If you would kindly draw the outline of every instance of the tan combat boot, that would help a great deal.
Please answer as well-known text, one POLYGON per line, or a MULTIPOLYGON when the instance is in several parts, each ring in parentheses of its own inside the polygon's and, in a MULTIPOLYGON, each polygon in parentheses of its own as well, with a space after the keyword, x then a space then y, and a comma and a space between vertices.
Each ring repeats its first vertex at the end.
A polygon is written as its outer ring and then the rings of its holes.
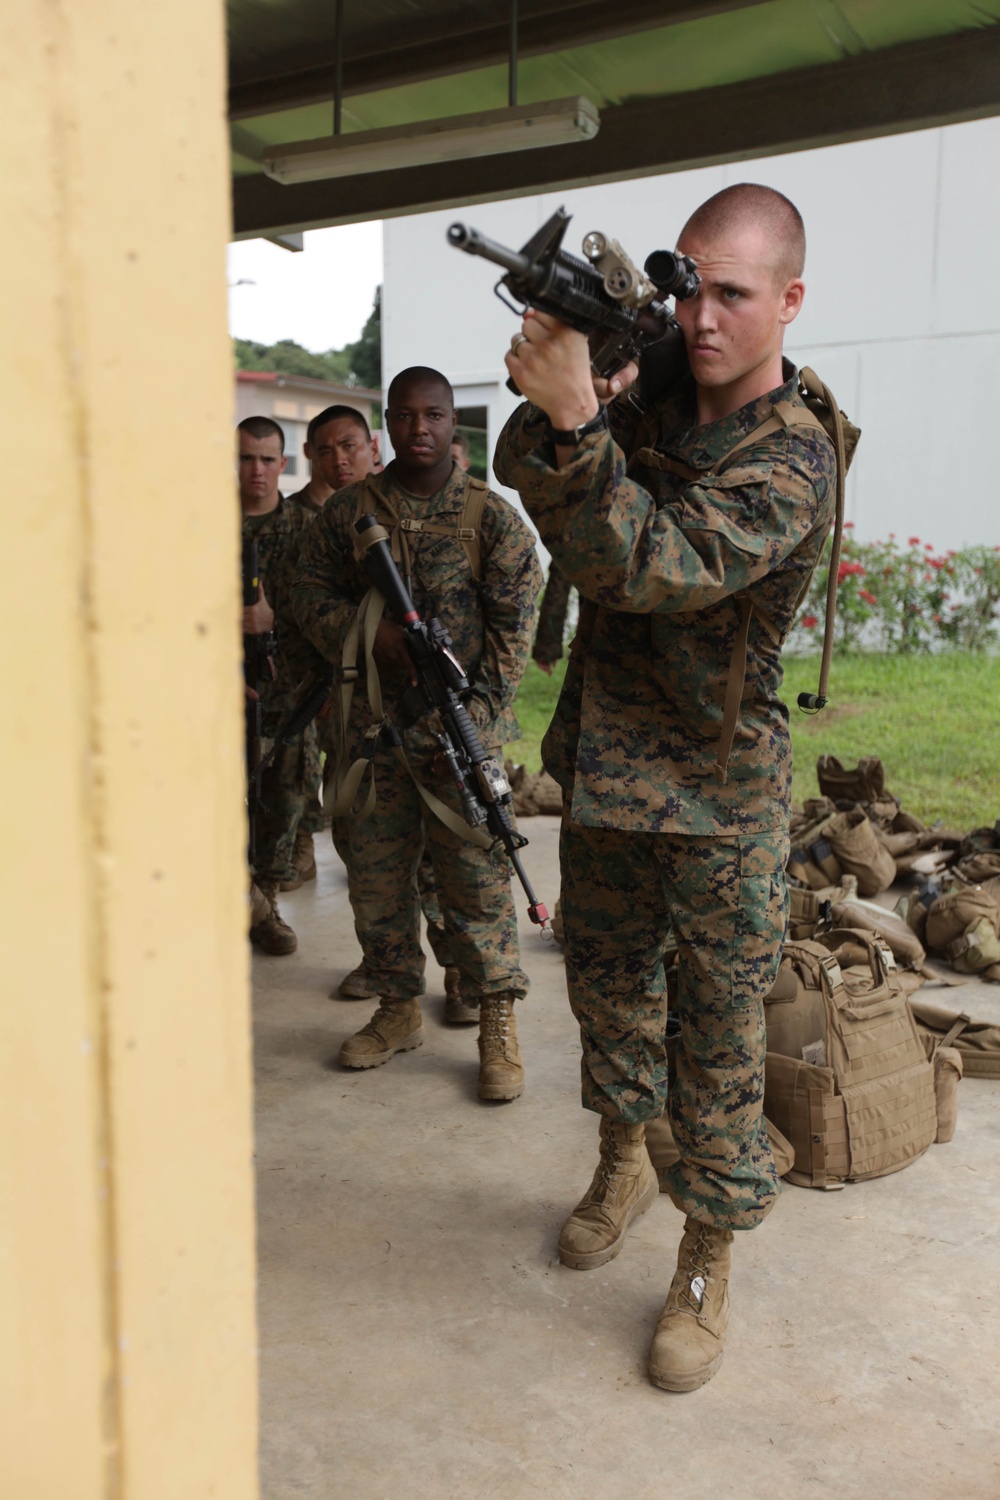
POLYGON ((722 1361, 729 1309, 729 1282, 733 1231, 687 1218, 679 1250, 678 1265, 649 1350, 649 1376, 654 1385, 677 1393, 695 1390, 712 1377, 722 1361))
POLYGON ((563 1226, 558 1245, 560 1262, 574 1269, 589 1269, 602 1265, 620 1252, 631 1220, 644 1213, 658 1196, 659 1184, 644 1143, 645 1127, 600 1118, 600 1161, 589 1189, 563 1226))
POLYGON ((292 859, 292 864, 304 883, 316 879, 317 873, 313 840, 312 834, 300 829, 296 835, 292 859))
POLYGON ((514 998, 508 994, 482 996, 480 1001, 479 1014, 480 1030, 478 1039, 480 1058, 478 1093, 480 1099, 487 1100, 510 1101, 520 1096, 524 1088, 524 1067, 518 1043, 513 1009, 514 998))
POLYGON ((341 1064, 346 1067, 363 1069, 383 1064, 400 1051, 412 1050, 420 1046, 424 1039, 420 1007, 418 1000, 392 1001, 382 999, 378 1008, 367 1025, 343 1043, 339 1056, 341 1064))
POLYGON ((330 999, 357 1000, 365 1000, 378 997, 378 993, 369 979, 363 962, 352 971, 330 993, 330 999))
POLYGON ((480 1019, 480 1006, 466 1003, 460 995, 460 972, 455 966, 448 966, 445 970, 445 999, 444 1020, 449 1024, 455 1025, 476 1024, 480 1019))
POLYGON ((297 939, 293 930, 282 918, 277 905, 275 884, 263 883, 258 887, 251 888, 252 907, 250 941, 268 955, 283 956, 296 952, 297 939), (252 895, 255 888, 258 896, 252 895))

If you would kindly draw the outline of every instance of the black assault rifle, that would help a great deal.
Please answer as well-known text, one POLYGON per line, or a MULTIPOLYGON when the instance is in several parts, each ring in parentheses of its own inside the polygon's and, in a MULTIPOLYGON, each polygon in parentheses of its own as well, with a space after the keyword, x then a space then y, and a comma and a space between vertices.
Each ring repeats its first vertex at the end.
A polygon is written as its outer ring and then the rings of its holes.
POLYGON ((457 784, 465 819, 472 828, 484 827, 504 847, 528 899, 528 915, 545 936, 549 935, 547 908, 537 898, 523 868, 518 853, 529 841, 517 832, 510 818, 511 790, 501 762, 486 753, 460 695, 469 690, 470 683, 451 649, 451 638, 437 619, 421 621, 395 563, 384 530, 373 513, 359 518, 354 529, 367 572, 402 627, 407 648, 419 681, 402 696, 400 706, 409 724, 437 708, 444 728, 437 738, 457 784))
MULTIPOLYGON (((275 639, 272 631, 262 635, 243 635, 245 683, 256 696, 245 695, 245 741, 247 778, 248 842, 248 858, 252 866, 255 858, 255 823, 260 791, 260 781, 265 762, 261 761, 262 711, 260 691, 265 669, 271 680, 275 674, 275 639)), ((258 603, 260 581, 257 543, 252 537, 243 541, 242 554, 242 589, 244 607, 258 603)))
POLYGON ((282 745, 289 745, 306 730, 323 708, 330 696, 334 683, 333 667, 326 667, 314 678, 309 681, 299 702, 282 722, 276 731, 271 747, 259 762, 257 772, 258 778, 273 761, 282 745))
MULTIPOLYGON (((451 245, 505 267, 506 273, 495 286, 496 296, 520 316, 526 306, 548 313, 588 336, 593 372, 605 380, 678 327, 664 301, 670 296, 682 301, 694 295, 700 283, 695 264, 688 256, 665 250, 652 251, 641 274, 618 242, 597 231, 586 234, 582 245, 585 261, 560 248, 571 217, 560 207, 518 252, 508 249, 461 223, 452 223, 446 234, 451 245), (517 307, 500 290, 509 292, 517 307)), ((520 394, 511 378, 506 383, 515 394, 520 394)))

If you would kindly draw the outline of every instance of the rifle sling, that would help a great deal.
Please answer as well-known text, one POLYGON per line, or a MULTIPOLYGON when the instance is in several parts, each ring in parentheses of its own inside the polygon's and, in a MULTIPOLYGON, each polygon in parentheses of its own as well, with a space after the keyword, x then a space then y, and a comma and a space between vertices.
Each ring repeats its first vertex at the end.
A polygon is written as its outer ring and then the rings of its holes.
MULTIPOLYGON (((345 771, 342 759, 338 760, 335 776, 336 795, 331 810, 333 818, 351 815, 365 775, 370 770, 370 783, 364 803, 355 815, 362 822, 375 808, 377 797, 374 759, 383 728, 389 723, 383 707, 379 676, 372 649, 385 604, 384 596, 373 586, 364 597, 345 640, 342 658, 342 682, 340 696, 340 725, 339 744, 346 747, 348 722, 358 670, 356 665, 362 634, 367 670, 368 698, 375 719, 366 736, 371 742, 370 756, 356 759, 345 771)), ((425 804, 442 823, 463 840, 483 848, 490 848, 495 840, 481 829, 472 827, 422 784, 408 761, 401 745, 392 747, 396 758, 406 769, 425 804)))

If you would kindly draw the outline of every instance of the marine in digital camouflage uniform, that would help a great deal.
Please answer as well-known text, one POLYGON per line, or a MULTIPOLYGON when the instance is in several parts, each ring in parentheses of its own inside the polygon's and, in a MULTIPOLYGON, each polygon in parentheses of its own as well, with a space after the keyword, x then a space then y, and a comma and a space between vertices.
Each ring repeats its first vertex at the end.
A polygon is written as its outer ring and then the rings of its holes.
MULTIPOLYGON (((438 616, 472 686, 465 704, 488 752, 519 736, 512 705, 528 654, 541 575, 530 530, 509 503, 487 492, 479 526, 479 578, 457 533, 465 515, 468 478, 451 460, 450 442, 455 420, 450 386, 441 374, 421 367, 398 376, 389 390, 387 424, 397 457, 383 473, 339 491, 327 504, 304 544, 291 598, 299 628, 340 674, 344 642, 370 584, 354 553, 352 525, 359 514, 374 509, 384 524, 408 523, 396 533, 415 607, 438 616)), ((418 864, 425 845, 431 856, 449 957, 458 971, 461 1000, 480 1007, 480 1095, 485 1098, 515 1098, 524 1085, 511 1006, 529 987, 520 963, 507 856, 465 841, 428 812, 407 769, 382 734, 373 757, 378 802, 369 818, 346 817, 351 876, 350 895, 367 974, 382 1001, 369 1026, 345 1044, 340 1057, 347 1066, 370 1067, 423 1040, 418 998, 424 991, 424 959, 419 940, 418 864)), ((411 772, 461 818, 460 800, 450 776, 440 765, 435 723, 426 716, 408 728, 399 702, 412 674, 399 626, 383 619, 376 647, 384 708, 399 731, 411 772)), ((373 719, 362 660, 342 749, 344 765, 370 754, 373 719)))
MULTIPOLYGON (((282 499, 278 486, 285 465, 283 432, 279 425, 265 416, 245 418, 237 427, 239 491, 245 544, 252 538, 256 542, 259 583, 259 599, 243 609, 244 651, 257 657, 247 674, 261 703, 261 754, 296 701, 294 676, 278 639, 268 651, 263 643, 278 627, 287 576, 284 572, 310 519, 303 509, 282 499)), ((254 862, 251 896, 250 940, 272 956, 294 953, 298 940, 278 909, 277 892, 282 885, 299 884, 292 863, 297 828, 303 812, 307 779, 319 769, 315 730, 311 727, 290 745, 280 745, 277 755, 261 776, 253 828, 254 862)))
MULTIPOLYGON (((753 188, 728 190, 703 207, 685 230, 704 279, 698 298, 677 310, 694 371, 642 416, 623 392, 588 436, 554 438, 547 415, 570 387, 546 389, 558 361, 575 358, 569 332, 546 318, 529 319, 507 362, 520 389, 539 401, 519 407, 501 437, 494 465, 500 481, 517 489, 554 561, 581 594, 580 621, 554 719, 543 744, 544 763, 566 793, 561 853, 567 987, 582 1034, 583 1104, 602 1115, 602 1163, 590 1192, 564 1227, 559 1252, 565 1263, 584 1269, 618 1253, 629 1220, 656 1196, 642 1150, 643 1128, 666 1110, 681 1157, 668 1174, 670 1196, 687 1217, 678 1270, 650 1355, 651 1379, 671 1390, 689 1390, 709 1378, 722 1359, 731 1231, 756 1226, 773 1205, 779 1189, 762 1116, 764 1050, 763 999, 777 970, 787 918, 786 865, 792 757, 786 708, 780 699, 780 642, 793 622, 832 521, 835 491, 834 449, 798 397, 795 369, 780 357, 782 331, 801 303, 800 268, 766 234, 796 212, 779 195, 753 188), (670 930, 677 945, 679 1038, 675 1076, 668 1087, 664 950, 670 930), (772 430, 733 450, 766 422, 772 430), (746 667, 740 681, 740 641, 746 636, 746 667), (762 390, 761 369, 780 382, 762 390)), ((576 425, 587 425, 596 404, 592 392, 576 425)))
MULTIPOLYGON (((263 773, 256 825, 256 873, 259 881, 278 883, 292 877, 292 856, 296 834, 310 788, 318 783, 321 771, 315 724, 311 725, 289 745, 281 746, 274 760, 263 773)), ((281 497, 276 508, 265 516, 243 516, 243 536, 256 538, 261 584, 277 617, 282 612, 286 567, 313 519, 308 509, 281 497)), ((298 702, 297 683, 281 649, 279 628, 275 664, 277 675, 272 681, 265 673, 260 684, 263 737, 269 740, 298 702)))

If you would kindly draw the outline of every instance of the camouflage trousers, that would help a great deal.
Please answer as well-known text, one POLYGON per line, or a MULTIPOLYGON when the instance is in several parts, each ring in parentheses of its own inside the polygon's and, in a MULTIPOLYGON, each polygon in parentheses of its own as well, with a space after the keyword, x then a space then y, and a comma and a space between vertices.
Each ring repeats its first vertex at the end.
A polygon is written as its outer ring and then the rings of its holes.
POLYGON ((583 1106, 613 1119, 634 1123, 650 1121, 667 1110, 681 1158, 669 1173, 670 1194, 677 1206, 696 1219, 732 1229, 753 1228, 774 1204, 779 1188, 763 1118, 765 1036, 762 1001, 777 972, 787 919, 786 840, 783 834, 708 838, 564 826, 561 835, 562 904, 568 995, 582 1035, 583 1106), (677 947, 679 1032, 674 1075, 668 1079, 665 953, 668 933, 677 947))
MULTIPOLYGON (((425 806, 404 764, 381 749, 376 756, 377 804, 369 818, 336 820, 335 843, 344 838, 350 900, 366 969, 377 992, 387 999, 411 999, 423 994, 425 959, 420 943, 421 894, 417 884, 424 850, 431 860, 444 942, 439 950, 429 922, 429 937, 439 962, 459 969, 461 997, 475 1003, 484 995, 507 993, 520 997, 527 993, 528 979, 521 969, 508 862, 504 851, 485 850, 463 840, 446 828, 425 806)), ((460 817, 460 801, 452 783, 432 783, 427 773, 419 771, 426 785, 460 817)))
MULTIPOLYGON (((433 866, 429 851, 424 847, 417 870, 417 888, 420 905, 425 920, 428 941, 436 961, 442 969, 453 965, 437 892, 433 866)), ((352 870, 347 819, 334 818, 331 825, 334 847, 347 872, 349 892, 352 884, 352 870)))
POLYGON ((306 804, 308 788, 319 782, 320 768, 315 726, 311 725, 290 744, 280 744, 274 760, 263 773, 255 823, 256 845, 254 871, 258 883, 278 882, 291 876, 294 844, 306 804))

